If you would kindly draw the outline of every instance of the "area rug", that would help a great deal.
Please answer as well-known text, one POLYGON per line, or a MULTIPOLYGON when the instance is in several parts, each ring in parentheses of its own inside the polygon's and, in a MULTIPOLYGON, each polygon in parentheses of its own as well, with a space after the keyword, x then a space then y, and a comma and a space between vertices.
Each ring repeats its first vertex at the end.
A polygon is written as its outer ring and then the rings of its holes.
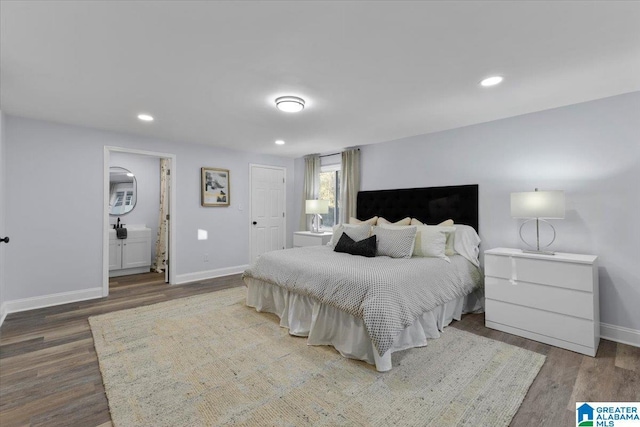
POLYGON ((344 358, 329 346, 307 346, 305 338, 289 336, 286 329, 280 328, 276 316, 258 312, 244 305, 246 291, 243 287, 226 290, 93 317, 89 319, 114 426, 210 426, 233 425, 258 426, 388 426, 392 425, 413 426, 508 426, 545 360, 543 355, 448 327, 439 339, 430 340, 426 346, 393 354, 393 370, 380 374, 369 364, 344 358))

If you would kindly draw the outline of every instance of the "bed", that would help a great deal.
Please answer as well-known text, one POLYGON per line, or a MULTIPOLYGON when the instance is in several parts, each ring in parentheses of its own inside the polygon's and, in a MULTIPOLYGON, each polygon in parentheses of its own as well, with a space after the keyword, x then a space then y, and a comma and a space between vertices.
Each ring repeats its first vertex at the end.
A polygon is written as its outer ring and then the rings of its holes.
MULTIPOLYGON (((335 252, 333 246, 316 246, 281 250, 265 253, 244 273, 243 278, 248 290, 246 304, 259 311, 274 313, 280 318, 280 325, 288 329, 291 335, 307 337, 308 345, 331 345, 345 357, 366 361, 382 372, 392 369, 391 354, 405 349, 427 345, 427 339, 438 338, 445 327, 454 319, 459 320, 463 312, 481 310, 481 287, 482 277, 477 261, 477 241, 475 241, 475 259, 463 250, 443 259, 426 257, 394 258, 387 256, 365 257, 335 252)), ((406 217, 415 218, 427 224, 436 224, 451 218, 457 224, 469 224, 456 229, 474 233, 478 227, 478 185, 358 192, 357 217, 364 220, 377 215, 394 222, 406 217)), ((460 237, 459 245, 465 244, 460 237)))

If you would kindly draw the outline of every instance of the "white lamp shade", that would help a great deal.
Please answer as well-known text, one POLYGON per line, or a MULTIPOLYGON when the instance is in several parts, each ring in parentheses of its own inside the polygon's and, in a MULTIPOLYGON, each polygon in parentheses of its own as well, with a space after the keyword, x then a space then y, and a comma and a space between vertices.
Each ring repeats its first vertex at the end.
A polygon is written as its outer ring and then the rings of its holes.
POLYGON ((565 217, 565 197, 563 191, 536 191, 532 192, 525 192, 511 193, 511 216, 514 218, 539 218, 562 219, 565 217))
POLYGON ((305 209, 305 214, 325 214, 329 212, 329 200, 306 200, 305 209))

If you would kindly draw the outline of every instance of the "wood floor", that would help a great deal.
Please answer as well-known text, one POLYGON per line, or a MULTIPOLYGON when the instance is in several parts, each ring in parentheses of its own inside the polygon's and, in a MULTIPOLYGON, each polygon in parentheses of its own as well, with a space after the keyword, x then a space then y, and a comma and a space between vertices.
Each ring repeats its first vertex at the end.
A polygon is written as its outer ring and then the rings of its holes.
MULTIPOLYGON (((1 427, 22 426, 111 426, 110 415, 90 329, 87 320, 89 316, 243 285, 239 275, 230 276, 181 286, 171 286, 164 284, 162 275, 150 273, 113 279, 110 284, 110 296, 102 299, 76 303, 9 315, 0 329, 0 423, 1 427)), ((454 322, 454 327, 541 353, 547 356, 546 362, 513 420, 511 426, 575 426, 575 401, 640 401, 640 349, 602 340, 596 359, 485 328, 483 315, 467 315, 459 322, 454 322)))

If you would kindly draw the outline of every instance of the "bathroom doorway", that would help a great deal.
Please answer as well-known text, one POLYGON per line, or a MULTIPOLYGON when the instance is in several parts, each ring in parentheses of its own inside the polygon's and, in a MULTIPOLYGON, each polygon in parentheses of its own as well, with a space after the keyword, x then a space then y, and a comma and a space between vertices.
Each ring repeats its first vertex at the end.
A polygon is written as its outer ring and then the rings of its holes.
POLYGON ((126 277, 131 274, 149 273, 151 266, 155 272, 156 268, 164 273, 165 282, 175 284, 175 210, 175 174, 176 160, 174 154, 156 152, 109 146, 105 146, 104 151, 103 287, 103 296, 109 295, 109 284, 111 276, 126 282, 126 277), (163 221, 159 221, 161 211, 165 212, 163 221))

